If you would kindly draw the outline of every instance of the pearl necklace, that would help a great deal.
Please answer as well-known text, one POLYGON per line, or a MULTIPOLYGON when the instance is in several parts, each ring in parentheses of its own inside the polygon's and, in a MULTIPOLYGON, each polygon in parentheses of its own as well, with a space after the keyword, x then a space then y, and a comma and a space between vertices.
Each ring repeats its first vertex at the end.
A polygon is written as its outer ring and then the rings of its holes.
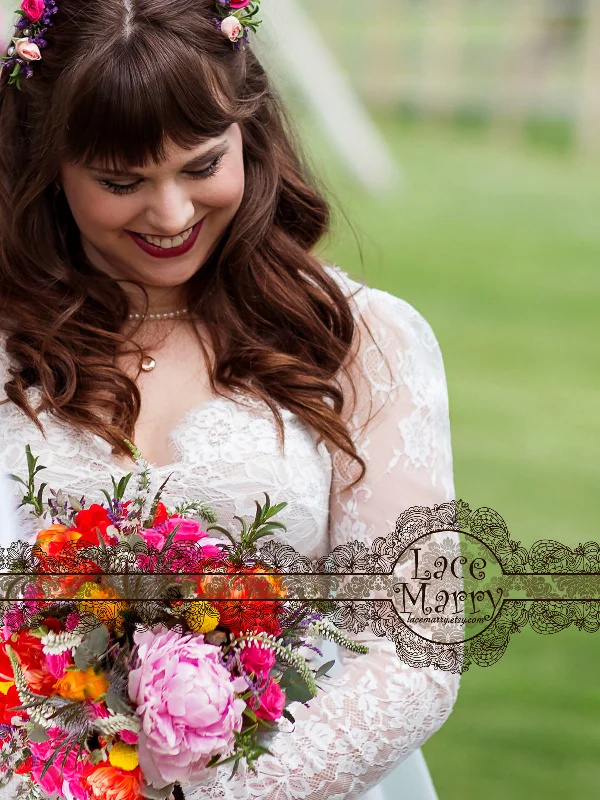
MULTIPOLYGON (((144 321, 157 320, 163 320, 182 319, 188 315, 188 309, 179 309, 171 312, 155 313, 147 314, 147 315, 136 313, 129 314, 127 318, 129 320, 140 320, 144 321)), ((146 372, 152 371, 156 366, 156 360, 152 357, 148 355, 143 355, 141 362, 141 369, 146 372)))
POLYGON ((175 311, 153 314, 153 313, 145 315, 146 314, 133 313, 128 315, 127 319, 132 320, 162 320, 177 319, 188 314, 188 309, 180 309, 175 311))

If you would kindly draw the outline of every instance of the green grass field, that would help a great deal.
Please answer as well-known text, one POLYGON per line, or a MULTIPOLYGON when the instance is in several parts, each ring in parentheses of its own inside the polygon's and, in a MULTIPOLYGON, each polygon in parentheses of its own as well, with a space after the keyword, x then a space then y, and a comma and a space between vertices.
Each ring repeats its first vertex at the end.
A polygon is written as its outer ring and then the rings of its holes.
MULTIPOLYGON (((407 127, 389 119, 381 119, 382 130, 404 168, 407 182, 404 192, 384 199, 369 198, 337 165, 336 158, 309 121, 303 123, 315 157, 362 241, 366 281, 410 301, 430 322, 442 348, 448 380, 457 494, 473 507, 491 506, 505 518, 513 538, 527 545, 546 537, 572 544, 599 539, 596 507, 600 456, 600 260, 598 164, 520 144, 418 123, 407 127)), ((458 700, 450 719, 423 749, 441 800, 596 799, 600 782, 600 684, 596 681, 600 636, 572 629, 548 637, 528 631, 515 635, 504 657, 488 669, 474 667, 463 676, 458 700)), ((358 278, 362 275, 358 247, 349 226, 341 219, 323 254, 358 278)))

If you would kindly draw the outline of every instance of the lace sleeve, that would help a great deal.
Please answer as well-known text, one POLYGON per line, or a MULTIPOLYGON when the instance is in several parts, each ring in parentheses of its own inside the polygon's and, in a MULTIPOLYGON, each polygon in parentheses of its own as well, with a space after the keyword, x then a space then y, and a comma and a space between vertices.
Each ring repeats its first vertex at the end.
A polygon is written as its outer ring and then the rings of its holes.
MULTIPOLYGON (((345 488, 359 475, 357 463, 338 450, 333 455, 333 473, 330 503, 330 548, 358 539, 366 544, 394 529, 396 520, 403 510, 415 505, 431 506, 454 499, 447 388, 440 348, 429 324, 410 304, 383 291, 364 286, 354 299, 373 335, 374 343, 360 324, 361 338, 350 370, 357 389, 356 409, 346 416, 356 445, 368 468, 364 479, 352 489, 345 488), (390 372, 375 343, 379 345, 389 364, 390 372)), ((398 657, 393 643, 367 630, 353 638, 369 643, 368 656, 339 650, 341 666, 309 708, 297 703, 289 705, 296 722, 294 731, 290 723, 268 744, 273 754, 259 758, 256 775, 242 765, 233 780, 227 780, 232 769, 223 766, 209 782, 184 790, 188 799, 214 798, 282 800, 360 798, 440 728, 451 712, 458 691, 460 676, 429 667, 417 669, 407 666, 398 657)), ((340 373, 340 382, 351 411, 353 399, 345 376, 340 373)), ((361 286, 342 273, 349 288, 361 286)))
MULTIPOLYGON (((14 540, 31 542, 35 539, 37 531, 36 522, 26 507, 19 507, 23 493, 20 484, 8 479, 7 474, 12 471, 6 466, 6 452, 3 446, 5 442, 13 437, 18 438, 17 431, 10 429, 6 431, 0 430, 0 546, 7 547, 14 540)), ((10 372, 11 363, 6 350, 7 334, 0 330, 0 406, 9 402, 4 386, 11 379, 10 372)), ((0 793, 0 800, 4 796, 0 793)))

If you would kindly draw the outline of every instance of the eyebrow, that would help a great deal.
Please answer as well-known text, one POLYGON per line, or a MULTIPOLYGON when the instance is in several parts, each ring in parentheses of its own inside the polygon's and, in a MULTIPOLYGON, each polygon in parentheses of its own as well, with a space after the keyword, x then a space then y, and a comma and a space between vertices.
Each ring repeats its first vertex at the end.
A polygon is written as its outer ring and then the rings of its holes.
MULTIPOLYGON (((225 151, 229 149, 229 143, 222 141, 211 148, 203 154, 196 157, 182 167, 182 171, 192 170, 203 165, 209 158, 219 155, 225 147, 225 151)), ((88 169, 96 173, 109 174, 113 176, 124 177, 145 177, 138 173, 125 171, 121 171, 87 165, 88 169)))

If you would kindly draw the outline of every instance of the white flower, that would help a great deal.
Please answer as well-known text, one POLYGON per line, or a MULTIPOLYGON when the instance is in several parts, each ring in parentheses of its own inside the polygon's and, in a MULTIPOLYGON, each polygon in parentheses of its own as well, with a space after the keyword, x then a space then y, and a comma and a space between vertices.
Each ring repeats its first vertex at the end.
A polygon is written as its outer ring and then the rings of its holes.
POLYGON ((224 19, 221 24, 221 32, 225 35, 232 41, 236 42, 242 31, 242 26, 238 18, 235 15, 231 15, 224 19))
POLYGON ((41 641, 44 653, 54 655, 59 655, 67 650, 78 647, 83 640, 83 635, 72 632, 64 632, 56 633, 50 630, 47 634, 41 637, 41 641))

